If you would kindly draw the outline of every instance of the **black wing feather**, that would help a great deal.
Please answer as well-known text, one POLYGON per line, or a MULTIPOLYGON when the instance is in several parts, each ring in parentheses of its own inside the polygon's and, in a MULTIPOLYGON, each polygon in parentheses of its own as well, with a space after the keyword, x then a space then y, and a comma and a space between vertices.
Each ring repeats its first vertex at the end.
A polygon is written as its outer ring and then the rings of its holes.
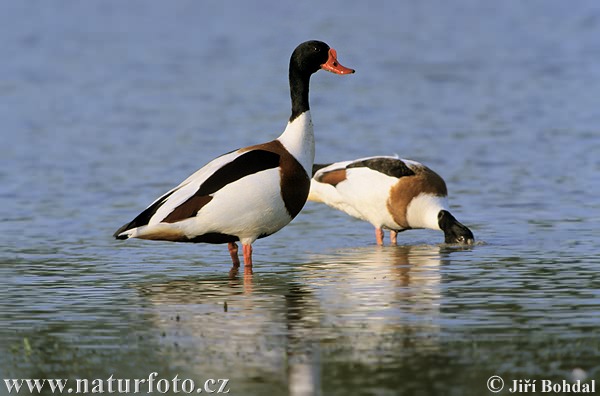
POLYGON ((402 160, 391 158, 372 158, 351 163, 345 168, 353 168, 366 167, 374 170, 389 176, 398 178, 415 175, 415 172, 408 167, 402 160))

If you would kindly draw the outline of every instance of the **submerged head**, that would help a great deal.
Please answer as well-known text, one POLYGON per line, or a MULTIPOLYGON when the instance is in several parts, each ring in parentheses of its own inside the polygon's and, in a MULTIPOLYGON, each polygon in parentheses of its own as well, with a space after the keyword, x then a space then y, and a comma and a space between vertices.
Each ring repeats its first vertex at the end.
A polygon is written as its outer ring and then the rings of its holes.
POLYGON ((326 70, 338 74, 350 74, 355 72, 354 70, 343 66, 337 61, 337 52, 322 41, 312 40, 299 44, 291 55, 290 67, 297 68, 300 72, 310 74, 314 73, 320 69, 326 70))
POLYGON ((470 229, 462 224, 449 212, 445 210, 441 210, 438 214, 438 222, 440 229, 444 232, 445 238, 445 243, 460 244, 465 244, 472 245, 474 242, 474 236, 470 229))

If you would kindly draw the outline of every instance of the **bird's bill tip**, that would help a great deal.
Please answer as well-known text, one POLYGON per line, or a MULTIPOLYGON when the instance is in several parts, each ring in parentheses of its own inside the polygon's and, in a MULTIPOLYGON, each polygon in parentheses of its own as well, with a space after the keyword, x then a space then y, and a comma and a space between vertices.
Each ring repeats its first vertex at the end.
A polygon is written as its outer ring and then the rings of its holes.
POLYGON ((336 51, 331 47, 328 54, 328 60, 323 64, 321 66, 322 69, 333 73, 342 75, 355 73, 355 69, 348 68, 340 64, 337 59, 337 55, 336 51))

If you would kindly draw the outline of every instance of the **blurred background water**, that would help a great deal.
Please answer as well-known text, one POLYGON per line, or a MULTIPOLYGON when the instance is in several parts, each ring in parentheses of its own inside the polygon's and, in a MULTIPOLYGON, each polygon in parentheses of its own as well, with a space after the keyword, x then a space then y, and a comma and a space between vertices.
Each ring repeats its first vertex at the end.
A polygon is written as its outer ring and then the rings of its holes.
POLYGON ((152 2, 112 1, 4 2, 0 3, 0 198, 0 378, 146 378, 155 370, 163 378, 230 378, 230 394, 489 395, 486 380, 500 374, 507 384, 516 379, 600 379, 600 276, 600 176, 600 3, 593 1, 395 1, 346 2, 204 1, 152 2), (322 39, 338 51, 339 62, 358 71, 346 78, 320 72, 312 78, 311 105, 317 144, 317 163, 392 153, 425 163, 447 179, 453 213, 474 231, 479 244, 467 249, 445 246, 440 232, 417 230, 399 234, 400 247, 376 247, 371 226, 310 202, 289 227, 256 243, 254 276, 228 279, 229 259, 225 246, 113 240, 112 233, 157 197, 219 154, 279 136, 290 114, 287 63, 294 46, 308 39, 322 39))

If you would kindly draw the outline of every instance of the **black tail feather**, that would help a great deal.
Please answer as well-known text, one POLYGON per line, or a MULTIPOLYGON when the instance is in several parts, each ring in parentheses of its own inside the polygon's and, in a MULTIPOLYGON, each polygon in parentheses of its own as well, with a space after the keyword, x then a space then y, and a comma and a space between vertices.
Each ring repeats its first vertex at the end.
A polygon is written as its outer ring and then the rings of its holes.
POLYGON ((121 240, 126 239, 129 237, 125 235, 118 235, 121 234, 123 232, 135 227, 136 226, 131 226, 134 221, 127 223, 118 229, 113 235, 115 238, 121 240))
POLYGON ((148 224, 152 216, 153 216, 166 200, 175 190, 172 190, 164 195, 154 203, 147 208, 135 218, 135 219, 119 228, 113 235, 117 239, 127 239, 127 236, 119 236, 122 232, 148 224))

